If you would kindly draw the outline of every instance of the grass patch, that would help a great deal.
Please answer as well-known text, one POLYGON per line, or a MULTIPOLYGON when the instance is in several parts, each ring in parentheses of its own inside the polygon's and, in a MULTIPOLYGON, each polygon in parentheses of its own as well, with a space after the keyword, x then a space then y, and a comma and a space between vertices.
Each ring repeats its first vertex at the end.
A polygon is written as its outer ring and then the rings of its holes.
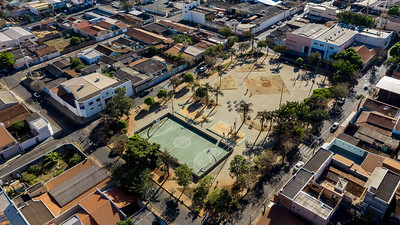
POLYGON ((59 38, 47 41, 44 43, 50 46, 54 46, 57 50, 61 52, 62 51, 71 44, 70 43, 71 38, 67 38, 61 37, 59 38))

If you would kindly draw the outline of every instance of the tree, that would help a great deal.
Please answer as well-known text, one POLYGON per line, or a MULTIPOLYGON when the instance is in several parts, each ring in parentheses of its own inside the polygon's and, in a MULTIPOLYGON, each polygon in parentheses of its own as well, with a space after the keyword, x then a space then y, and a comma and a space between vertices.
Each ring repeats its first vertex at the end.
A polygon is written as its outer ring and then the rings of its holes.
POLYGON ((4 11, 0 10, 0 18, 7 19, 7 15, 4 11))
POLYGON ((309 62, 313 65, 318 65, 320 64, 322 60, 322 56, 321 56, 320 52, 316 51, 316 52, 309 54, 308 59, 309 62))
POLYGON ((302 102, 287 102, 287 103, 283 105, 277 110, 276 111, 276 115, 278 119, 282 122, 290 122, 294 124, 297 122, 301 121, 305 121, 308 117, 309 109, 307 105, 302 102))
POLYGON ((145 98, 144 103, 150 106, 150 107, 154 105, 155 103, 155 101, 153 97, 149 96, 145 98))
POLYGON ((296 59, 296 63, 301 66, 302 66, 304 62, 303 58, 300 57, 296 59))
POLYGON ((349 91, 346 85, 342 83, 340 84, 335 85, 330 88, 331 96, 337 101, 342 98, 346 98, 349 94, 349 91))
POLYGON ((231 36, 233 37, 229 37, 227 41, 229 47, 232 47, 237 41, 238 43, 239 38, 236 36, 231 36))
POLYGON ((333 77, 333 81, 338 82, 343 82, 352 80, 354 78, 354 74, 355 70, 353 64, 351 64, 348 60, 344 60, 340 59, 340 60, 334 62, 334 66, 337 71, 338 75, 334 75, 333 77))
POLYGON ((206 97, 208 95, 207 90, 205 87, 201 86, 197 88, 195 92, 195 96, 202 99, 206 97))
POLYGON ((164 89, 160 89, 157 93, 157 98, 161 99, 166 97, 167 95, 167 91, 164 89))
POLYGON ((390 56, 395 57, 399 57, 400 55, 400 42, 397 42, 390 50, 389 52, 390 56))
POLYGON ((349 11, 345 11, 338 13, 336 16, 337 20, 347 23, 349 23, 358 26, 362 26, 370 28, 374 26, 374 20, 373 16, 369 15, 365 15, 360 13, 357 13, 349 11))
POLYGON ((248 42, 243 42, 239 44, 239 48, 241 52, 242 55, 243 53, 243 51, 248 49, 250 47, 250 43, 248 42))
POLYGON ((209 56, 205 56, 204 59, 205 64, 210 68, 212 68, 216 63, 215 59, 214 58, 209 56))
POLYGON ((151 45, 147 50, 147 55, 149 55, 151 57, 156 55, 160 52, 159 51, 155 46, 151 45))
POLYGON ((72 157, 68 160, 68 162, 70 165, 74 165, 78 164, 81 160, 82 157, 77 153, 74 153, 72 157))
POLYGON ((125 219, 127 220, 120 221, 115 224, 117 225, 134 225, 133 221, 130 219, 125 219))
POLYGON ((33 165, 28 168, 28 173, 32 174, 36 176, 39 176, 41 174, 42 170, 42 168, 37 164, 33 165))
POLYGON ((28 22, 28 23, 31 22, 32 19, 30 15, 26 14, 25 14, 21 16, 21 20, 28 22))
POLYGON ((119 134, 121 135, 116 135, 112 137, 111 138, 109 142, 112 143, 112 147, 111 151, 114 155, 118 155, 118 156, 122 154, 125 150, 126 143, 127 143, 129 139, 127 135, 125 134, 119 134))
POLYGON ((159 158, 161 161, 166 167, 167 174, 169 177, 169 167, 170 169, 169 163, 174 160, 174 157, 170 155, 167 151, 161 151, 161 153, 159 157, 159 158))
POLYGON ((75 46, 73 45, 78 45, 82 43, 81 40, 81 39, 82 38, 78 37, 75 36, 71 38, 70 41, 70 45, 75 46))
POLYGON ((220 86, 216 87, 218 88, 212 88, 210 91, 215 95, 216 99, 216 103, 218 106, 218 97, 220 96, 224 96, 224 93, 220 90, 220 86))
POLYGON ((213 176, 207 175, 201 179, 198 183, 197 187, 194 190, 193 200, 198 204, 202 205, 207 196, 209 192, 209 188, 210 189, 214 178, 212 177, 213 176))
POLYGON ((323 121, 328 120, 330 117, 329 112, 327 110, 323 109, 317 109, 309 112, 309 117, 308 121, 315 126, 315 125, 320 126, 318 125, 322 125, 323 121))
POLYGON ((207 199, 206 206, 208 209, 218 215, 221 215, 225 213, 225 212, 229 212, 236 208, 235 202, 233 200, 228 190, 224 187, 221 189, 217 189, 211 192, 207 199))
POLYGON ((184 82, 189 83, 195 82, 194 81, 195 79, 192 73, 186 73, 183 77, 184 82))
POLYGON ((268 37, 266 37, 265 42, 267 46, 267 57, 269 53, 269 49, 272 48, 273 44, 274 44, 273 40, 268 37))
POLYGON ((400 9, 399 5, 395 4, 392 4, 389 8, 389 10, 387 12, 388 14, 396 16, 400 16, 400 9))
POLYGON ((235 155, 233 159, 230 163, 229 171, 232 177, 233 176, 237 178, 237 179, 243 175, 244 175, 250 172, 250 169, 248 161, 241 155, 235 155))
POLYGON ((352 64, 354 69, 360 69, 363 67, 363 63, 361 58, 354 48, 351 47, 347 49, 339 52, 334 56, 335 60, 343 60, 348 61, 352 64))
POLYGON ((175 171, 175 178, 173 178, 177 181, 178 185, 182 186, 184 188, 182 192, 182 194, 183 194, 185 190, 189 185, 192 181, 192 169, 186 164, 181 164, 175 171))
POLYGON ((269 111, 260 111, 258 112, 257 113, 257 114, 255 118, 259 120, 260 122, 260 128, 261 126, 260 133, 261 133, 264 127, 264 123, 269 120, 272 122, 273 116, 273 112, 269 111))
POLYGON ((241 101, 238 112, 241 113, 243 113, 243 124, 246 121, 248 113, 251 113, 253 110, 251 108, 253 104, 251 103, 247 103, 243 101, 242 103, 241 101))
POLYGON ((393 68, 397 67, 400 62, 400 56, 398 57, 391 57, 384 62, 385 67, 389 68, 393 68))
POLYGON ((146 139, 142 138, 137 134, 129 138, 129 139, 126 143, 126 148, 125 153, 121 156, 127 163, 132 165, 136 165, 141 168, 148 168, 153 169, 157 167, 157 162, 160 155, 160 144, 151 143, 146 139))
POLYGON ((119 119, 124 115, 128 116, 130 115, 130 111, 134 106, 134 100, 130 98, 125 96, 125 88, 116 88, 115 91, 115 96, 107 103, 106 108, 106 115, 111 118, 115 119, 119 119))
POLYGON ((17 121, 13 122, 7 129, 10 131, 8 132, 19 135, 23 135, 23 133, 25 133, 27 126, 26 122, 23 120, 19 120, 21 121, 17 121))
POLYGON ((190 44, 192 44, 193 43, 190 37, 184 34, 178 34, 174 36, 173 37, 173 38, 176 44, 177 43, 181 43, 186 42, 190 44))
POLYGON ((11 68, 14 64, 15 63, 14 56, 12 53, 6 52, 0 52, 0 67, 5 68, 11 68))
POLYGON ((226 37, 228 37, 232 35, 232 30, 227 26, 224 27, 218 30, 218 33, 226 37))
POLYGON ((263 49, 261 48, 267 47, 267 43, 265 41, 261 40, 257 43, 257 47, 263 49))
POLYGON ((281 55, 285 53, 287 50, 286 46, 284 45, 276 45, 273 50, 281 55))

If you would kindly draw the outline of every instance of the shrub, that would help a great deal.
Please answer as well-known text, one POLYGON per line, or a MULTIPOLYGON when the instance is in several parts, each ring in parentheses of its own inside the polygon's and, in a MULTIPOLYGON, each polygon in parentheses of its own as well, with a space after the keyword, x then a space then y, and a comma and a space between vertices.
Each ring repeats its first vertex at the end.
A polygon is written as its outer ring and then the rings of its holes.
POLYGON ((65 171, 62 169, 60 170, 59 170, 53 174, 53 177, 56 177, 63 173, 65 171))
POLYGON ((128 124, 125 120, 121 119, 117 122, 116 126, 117 124, 117 129, 120 130, 121 130, 128 127, 128 124))
POLYGON ((23 182, 25 182, 29 184, 30 185, 32 185, 38 181, 36 176, 33 174, 27 172, 23 172, 20 180, 23 182))
POLYGON ((75 165, 81 161, 81 157, 78 153, 74 153, 72 157, 69 159, 68 163, 71 165, 75 165))
POLYGON ((41 174, 42 168, 38 165, 33 165, 28 168, 28 173, 34 174, 35 176, 39 176, 41 174))
POLYGON ((22 133, 26 126, 26 125, 25 121, 16 121, 14 122, 10 125, 8 129, 11 133, 15 133, 20 134, 22 133))
POLYGON ((153 97, 149 96, 145 98, 144 103, 150 106, 153 106, 155 103, 155 101, 153 97))
POLYGON ((167 91, 164 89, 160 89, 157 94, 157 96, 159 99, 163 98, 167 96, 167 91))

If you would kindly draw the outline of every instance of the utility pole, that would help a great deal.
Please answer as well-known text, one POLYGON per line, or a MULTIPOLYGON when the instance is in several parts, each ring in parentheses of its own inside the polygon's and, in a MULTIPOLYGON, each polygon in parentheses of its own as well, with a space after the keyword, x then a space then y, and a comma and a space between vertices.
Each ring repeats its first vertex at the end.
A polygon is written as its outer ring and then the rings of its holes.
POLYGON ((19 38, 17 38, 17 41, 21 52, 22 52, 24 59, 26 67, 27 66, 29 73, 30 76, 33 77, 32 74, 31 70, 27 62, 24 52, 21 47, 19 38))

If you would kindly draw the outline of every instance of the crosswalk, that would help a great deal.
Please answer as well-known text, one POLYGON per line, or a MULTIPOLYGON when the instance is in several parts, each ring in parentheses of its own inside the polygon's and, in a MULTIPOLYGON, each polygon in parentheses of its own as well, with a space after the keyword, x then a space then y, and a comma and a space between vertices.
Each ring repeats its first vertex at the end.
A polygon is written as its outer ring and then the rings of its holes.
POLYGON ((315 149, 308 147, 310 146, 303 145, 305 144, 301 144, 298 146, 299 150, 300 153, 303 158, 307 158, 311 156, 313 154, 313 150, 315 149))

